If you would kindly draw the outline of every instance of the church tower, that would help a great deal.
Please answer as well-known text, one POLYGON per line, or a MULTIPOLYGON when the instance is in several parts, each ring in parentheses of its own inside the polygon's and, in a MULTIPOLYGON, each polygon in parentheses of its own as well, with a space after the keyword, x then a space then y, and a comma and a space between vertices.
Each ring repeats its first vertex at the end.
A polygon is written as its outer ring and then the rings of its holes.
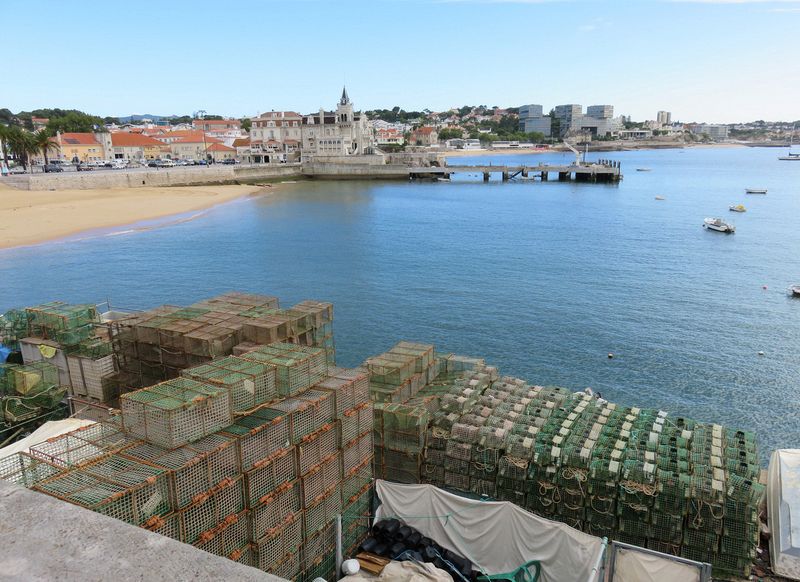
POLYGON ((336 113, 337 115, 337 122, 341 124, 352 124, 354 120, 354 112, 352 103, 351 103, 345 87, 343 87, 342 95, 338 104, 336 113))

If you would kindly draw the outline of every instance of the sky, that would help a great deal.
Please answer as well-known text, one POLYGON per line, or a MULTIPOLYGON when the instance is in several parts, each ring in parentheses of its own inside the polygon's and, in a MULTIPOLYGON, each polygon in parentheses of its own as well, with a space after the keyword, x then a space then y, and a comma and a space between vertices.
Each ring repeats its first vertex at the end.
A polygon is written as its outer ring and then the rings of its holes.
POLYGON ((189 115, 201 109, 210 114, 241 117, 271 110, 292 110, 305 113, 335 106, 344 83, 357 109, 393 108, 440 111, 464 105, 511 107, 534 102, 547 110, 560 103, 609 104, 635 120, 654 119, 658 110, 672 111, 674 120, 722 123, 757 120, 800 120, 800 0, 227 0, 138 0, 131 2, 88 0, 0 0, 4 57, 0 63, 0 106, 16 111, 48 107, 73 108, 103 116, 122 116, 135 113, 189 115))

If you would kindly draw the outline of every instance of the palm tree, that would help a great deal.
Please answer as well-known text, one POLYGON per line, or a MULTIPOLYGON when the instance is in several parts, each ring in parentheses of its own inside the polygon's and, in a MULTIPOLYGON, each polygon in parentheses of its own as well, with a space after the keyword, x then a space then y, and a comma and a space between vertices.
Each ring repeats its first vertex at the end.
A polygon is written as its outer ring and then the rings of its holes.
POLYGON ((28 169, 32 171, 32 157, 41 151, 33 134, 14 127, 9 140, 10 148, 17 160, 21 161, 28 169))
POLYGON ((7 169, 9 168, 9 140, 12 132, 11 127, 6 125, 0 124, 0 149, 2 149, 2 155, 4 163, 4 168, 7 169))
POLYGON ((50 132, 46 129, 43 129, 32 135, 32 142, 37 148, 33 155, 41 152, 43 154, 45 165, 45 171, 47 171, 47 167, 49 164, 49 160, 48 153, 51 151, 56 151, 59 149, 57 143, 53 140, 50 132))

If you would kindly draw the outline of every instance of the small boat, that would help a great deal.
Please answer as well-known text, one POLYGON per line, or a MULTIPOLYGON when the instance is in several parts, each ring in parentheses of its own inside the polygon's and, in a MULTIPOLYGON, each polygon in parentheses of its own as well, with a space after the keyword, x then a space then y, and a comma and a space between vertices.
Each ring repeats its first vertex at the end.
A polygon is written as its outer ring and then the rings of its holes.
POLYGON ((800 297, 800 284, 796 285, 794 285, 789 288, 790 293, 795 297, 800 297))
POLYGON ((649 168, 644 167, 642 168, 636 168, 636 171, 639 172, 648 172, 652 170, 649 168))
POLYGON ((761 194, 766 195, 767 193, 767 189, 763 188, 748 188, 745 190, 747 194, 761 194))
POLYGON ((746 208, 742 205, 740 204, 733 206, 733 205, 729 207, 729 210, 734 212, 738 212, 743 213, 741 212, 746 212, 746 208))
POLYGON ((662 196, 655 196, 655 200, 664 200, 666 199, 662 196))
POLYGON ((793 152, 792 149, 794 144, 793 141, 795 127, 793 124, 792 130, 790 134, 789 149, 786 156, 779 156, 778 160, 785 161, 800 161, 800 152, 793 152))
POLYGON ((735 226, 731 224, 727 223, 720 218, 705 218, 704 221, 703 228, 720 232, 731 234, 735 232, 735 226))

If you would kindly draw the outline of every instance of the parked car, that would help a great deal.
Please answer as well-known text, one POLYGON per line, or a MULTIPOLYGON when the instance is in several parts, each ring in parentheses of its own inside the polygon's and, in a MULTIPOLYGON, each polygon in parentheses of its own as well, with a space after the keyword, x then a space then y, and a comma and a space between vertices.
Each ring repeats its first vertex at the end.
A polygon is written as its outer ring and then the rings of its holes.
POLYGON ((76 166, 77 171, 90 171, 94 169, 95 168, 85 163, 81 163, 76 166))
POLYGON ((234 165, 236 162, 236 160, 234 159, 223 159, 221 163, 225 165, 234 165))
POLYGON ((63 167, 59 164, 58 164, 51 163, 44 166, 44 172, 49 173, 54 173, 63 172, 63 167))

